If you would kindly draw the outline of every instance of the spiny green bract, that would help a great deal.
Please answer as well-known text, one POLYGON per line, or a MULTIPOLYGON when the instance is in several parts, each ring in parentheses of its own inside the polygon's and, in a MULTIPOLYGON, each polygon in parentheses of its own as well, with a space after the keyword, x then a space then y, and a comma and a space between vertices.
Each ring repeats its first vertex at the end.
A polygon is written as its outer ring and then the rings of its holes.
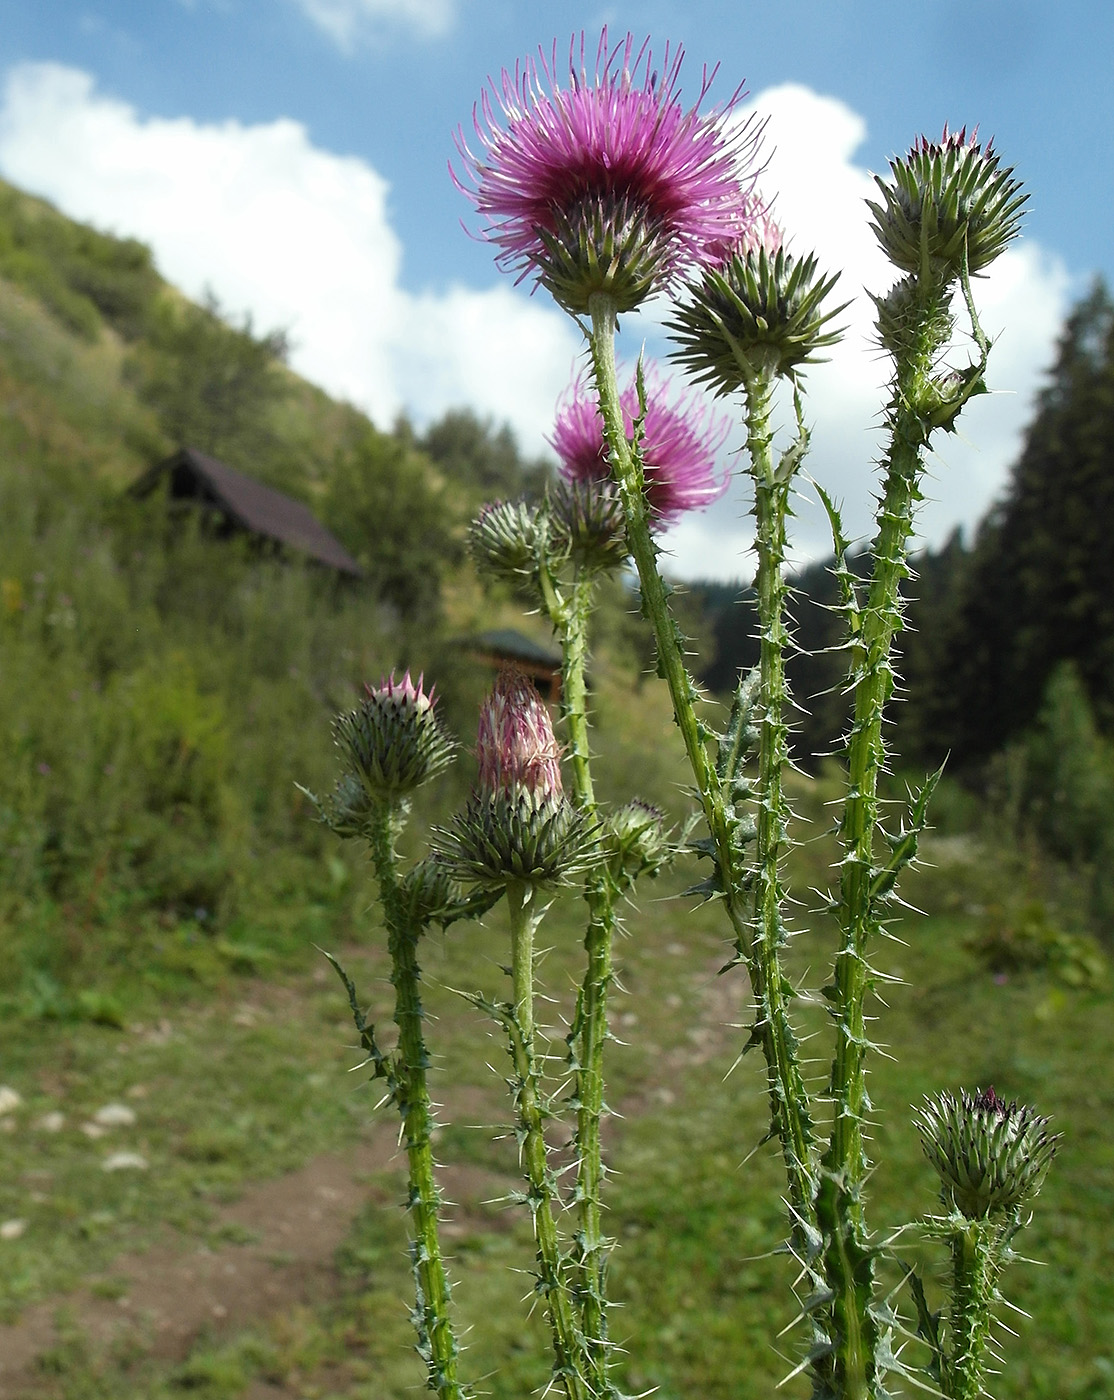
POLYGON ((663 812, 655 806, 638 799, 633 799, 610 813, 604 825, 603 841, 611 860, 613 872, 632 882, 644 873, 655 877, 671 857, 672 848, 663 812))
POLYGON ((659 284, 668 261, 669 244, 661 220, 647 213, 644 201, 606 195, 588 195, 578 201, 571 210, 553 210, 554 231, 536 230, 545 252, 536 258, 540 271, 539 279, 562 307, 574 315, 588 313, 590 296, 600 293, 614 300, 618 312, 629 311, 648 298, 659 284))
POLYGON ((732 256, 720 268, 707 271, 698 283, 689 287, 687 299, 680 304, 667 328, 679 347, 672 356, 693 372, 698 382, 710 384, 721 396, 744 388, 755 376, 792 377, 801 366, 814 362, 818 350, 836 344, 842 332, 830 328, 830 322, 844 307, 823 310, 822 303, 839 276, 818 277, 816 257, 795 258, 780 248, 772 255, 765 247, 732 256))
POLYGON ((552 527, 552 541, 557 550, 582 568, 600 572, 612 572, 622 567, 629 555, 624 517, 617 487, 609 482, 580 481, 561 478, 550 486, 547 497, 552 527))
POLYGON ((920 137, 906 156, 891 160, 892 183, 875 176, 883 201, 866 201, 874 217, 872 228, 889 260, 906 273, 927 273, 934 265, 948 282, 959 276, 965 259, 968 273, 974 274, 988 267, 1019 232, 1021 210, 1028 197, 1013 176, 1013 168, 1002 169, 993 146, 980 147, 974 134, 967 141, 965 128, 953 134, 945 128, 939 144, 920 137))
POLYGON ((485 505, 470 526, 467 541, 468 550, 477 568, 482 574, 521 584, 535 578, 546 534, 546 524, 542 511, 523 502, 496 501, 485 505))
POLYGON ((926 1099, 915 1120, 927 1157, 940 1175, 945 1202, 956 1206, 969 1220, 1012 1211, 1037 1195, 1059 1145, 1060 1135, 1047 1133, 1049 1119, 1036 1114, 1031 1108, 999 1099, 992 1088, 972 1095, 962 1090, 958 1099, 949 1093, 926 1099))
MULTIPOLYGON (((359 780, 373 801, 390 801, 411 791, 440 773, 454 759, 456 743, 436 716, 432 697, 424 695, 421 679, 415 687, 408 673, 401 683, 389 678, 377 688, 367 687, 367 694, 355 710, 339 715, 334 722, 334 738, 352 776, 359 780)), ((337 786, 346 803, 345 811, 352 808, 351 784, 343 782, 337 786)))
POLYGON ((537 885, 563 883, 600 859, 597 825, 563 796, 517 786, 509 790, 473 793, 464 811, 457 814, 449 827, 432 829, 431 847, 456 880, 489 889, 500 888, 512 880, 537 885))

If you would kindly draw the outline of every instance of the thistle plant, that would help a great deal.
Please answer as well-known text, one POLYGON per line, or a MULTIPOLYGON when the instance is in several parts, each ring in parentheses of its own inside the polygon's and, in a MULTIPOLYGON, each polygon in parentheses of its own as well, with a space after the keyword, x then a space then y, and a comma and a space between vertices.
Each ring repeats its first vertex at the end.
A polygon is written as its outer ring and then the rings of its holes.
MULTIPOLYGON (((807 372, 840 337, 835 274, 796 248, 759 189, 758 130, 735 113, 741 92, 704 114, 708 74, 692 109, 680 103, 681 50, 667 50, 660 66, 630 35, 613 47, 604 31, 590 69, 583 37, 571 45, 566 71, 553 52, 503 75, 479 105, 473 146, 458 132, 462 171, 453 178, 472 201, 501 266, 547 291, 584 332, 587 366, 560 403, 551 439, 560 470, 542 503, 492 502, 473 522, 468 547, 480 573, 505 581, 550 623, 562 649, 561 741, 538 694, 521 674, 504 672, 480 712, 476 785, 464 809, 431 836, 432 855, 399 878, 391 844, 407 790, 447 761, 448 741, 432 739, 432 703, 408 679, 369 693, 369 704, 336 724, 347 769, 320 812, 340 835, 364 835, 372 849, 400 996, 398 1051, 382 1054, 352 999, 364 1045, 406 1115, 423 1088, 413 949, 424 923, 483 912, 505 896, 511 933, 511 1000, 471 996, 507 1033, 517 1133, 535 1234, 537 1288, 550 1326, 554 1384, 571 1400, 619 1396, 610 1334, 602 1115, 618 901, 679 853, 660 812, 642 801, 602 802, 593 779, 587 663, 599 581, 632 565, 692 779, 701 831, 682 845, 711 868, 689 892, 717 903, 755 1005, 743 1051, 760 1051, 770 1123, 785 1168, 787 1249, 796 1261, 801 1360, 787 1376, 806 1376, 817 1400, 882 1400, 905 1382, 959 1400, 983 1395, 1002 1273, 1058 1145, 1042 1116, 985 1092, 927 1099, 914 1123, 941 1180, 942 1212, 915 1223, 951 1255, 948 1308, 934 1313, 917 1272, 904 1270, 915 1315, 905 1319, 880 1270, 908 1226, 877 1232, 867 1220, 868 1002, 880 977, 872 960, 925 827, 937 774, 927 778, 895 825, 882 825, 879 788, 909 552, 927 450, 984 387, 990 344, 978 320, 973 282, 1016 236, 1025 195, 993 150, 962 131, 918 143, 879 180, 872 227, 897 279, 875 302, 878 345, 891 362, 881 482, 869 577, 852 574, 839 510, 821 483, 813 483, 832 526, 851 716, 838 750, 843 763, 838 872, 821 916, 834 934, 831 978, 819 996, 831 1015, 831 1065, 820 1094, 806 1080, 795 1025, 799 994, 783 962, 792 933, 787 867, 796 821, 787 795, 792 741, 786 658, 793 644, 786 566, 793 497, 808 453, 807 372), (738 684, 727 722, 716 730, 689 666, 661 564, 661 532, 726 491, 729 477, 717 464, 731 424, 642 362, 620 379, 616 346, 619 318, 653 296, 666 296, 674 359, 700 387, 737 409, 752 500, 759 663, 738 684), (570 1098, 562 1102, 535 1017, 536 935, 548 901, 576 885, 585 901, 584 973, 566 1020, 570 1098), (547 1122, 573 1116, 573 1181, 566 1187, 551 1166, 547 1122), (949 356, 961 306, 974 355, 957 368, 949 356), (790 402, 793 426, 779 437, 778 411, 790 402)), ((426 1097, 410 1131, 421 1342, 432 1388, 453 1395, 455 1354, 436 1228, 426 1097)))
POLYGON ((430 1057, 424 1040, 418 945, 425 928, 436 919, 446 923, 468 911, 459 889, 444 870, 425 863, 401 875, 395 846, 407 814, 410 793, 442 772, 455 757, 455 744, 436 716, 434 698, 406 673, 401 682, 390 676, 377 687, 366 686, 366 696, 354 710, 336 717, 334 734, 343 769, 332 794, 321 800, 308 793, 321 819, 340 837, 358 837, 367 842, 377 880, 390 957, 398 1040, 394 1050, 382 1050, 374 1028, 361 1012, 353 983, 335 959, 329 958, 344 983, 360 1039, 374 1078, 386 1081, 387 1097, 400 1114, 408 1162, 408 1206, 412 1218, 411 1255, 415 1285, 413 1321, 430 1388, 442 1400, 464 1400, 466 1392, 457 1378, 458 1345, 449 1312, 450 1288, 438 1236, 439 1197, 432 1155, 433 1115, 427 1079, 430 1057))

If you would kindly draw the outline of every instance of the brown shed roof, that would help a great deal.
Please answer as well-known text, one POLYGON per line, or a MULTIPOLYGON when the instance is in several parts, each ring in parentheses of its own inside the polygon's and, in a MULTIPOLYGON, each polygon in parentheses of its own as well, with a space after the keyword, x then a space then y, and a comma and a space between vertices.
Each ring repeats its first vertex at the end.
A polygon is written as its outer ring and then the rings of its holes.
POLYGON ((132 491, 139 496, 150 494, 165 473, 170 476, 170 494, 173 499, 190 500, 224 515, 232 525, 256 535, 284 544, 342 573, 357 577, 364 573, 357 562, 303 504, 193 448, 184 448, 153 467, 133 485, 132 491))

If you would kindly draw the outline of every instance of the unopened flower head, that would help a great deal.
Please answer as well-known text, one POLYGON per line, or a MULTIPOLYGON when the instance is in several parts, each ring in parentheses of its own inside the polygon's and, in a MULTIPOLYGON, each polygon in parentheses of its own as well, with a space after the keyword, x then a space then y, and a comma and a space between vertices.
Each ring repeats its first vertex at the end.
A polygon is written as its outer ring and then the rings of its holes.
POLYGON ((446 828, 435 828, 431 836, 435 854, 457 880, 495 890, 514 880, 539 886, 563 881, 600 858, 596 826, 563 795, 558 749, 547 707, 530 681, 510 667, 501 674, 493 692, 481 709, 476 751, 478 770, 477 784, 464 811, 446 828))
MULTIPOLYGON (((628 440, 634 440, 636 424, 641 417, 639 441, 646 495, 659 528, 671 526, 687 511, 701 509, 722 496, 729 486, 729 471, 718 471, 715 457, 731 426, 727 419, 710 413, 694 396, 684 397, 670 404, 666 398, 667 384, 655 375, 645 377, 646 405, 643 415, 636 380, 632 380, 620 397, 628 440)), ((559 459, 560 471, 569 480, 609 480, 610 473, 603 418, 593 393, 582 379, 576 381, 562 404, 550 442, 559 459)))
POLYGON ((664 814, 660 808, 636 798, 618 808, 609 815, 605 827, 605 837, 615 874, 631 882, 642 874, 656 876, 671 856, 669 833, 664 814))
POLYGON ((617 488, 611 480, 561 476, 547 490, 552 542, 561 555, 566 555, 580 568, 601 572, 610 572, 622 568, 629 555, 624 515, 617 488))
POLYGON ((508 666, 500 673, 492 692, 481 707, 476 746, 479 790, 490 794, 523 790, 542 796, 560 796, 563 790, 560 766, 560 753, 548 708, 534 685, 517 669, 508 666))
POLYGON ((947 1093, 926 1100, 915 1118, 926 1155, 940 1176, 945 1196, 970 1220, 1015 1210, 1038 1193, 1061 1138, 1047 1131, 1049 1119, 1036 1114, 1031 1108, 999 1099, 992 1087, 972 1095, 962 1090, 958 1099, 947 1093))
POLYGON ((539 550, 544 545, 543 524, 538 510, 525 502, 495 501, 484 505, 469 529, 468 550, 480 573, 521 584, 532 579, 537 570, 539 550))
POLYGON ((829 323, 844 308, 822 306, 838 277, 818 275, 816 257, 796 258, 782 246, 781 229, 768 218, 760 231, 752 238, 740 240, 718 266, 704 271, 675 311, 668 328, 679 348, 673 354, 698 380, 711 386, 720 395, 746 388, 758 379, 794 378, 802 366, 815 361, 819 351, 837 342, 840 335, 829 323))
POLYGON ((948 282, 959 276, 965 259, 968 272, 975 275, 991 264, 1019 232, 1022 208, 1027 199, 1011 168, 1003 169, 991 143, 982 148, 974 131, 968 140, 965 128, 953 133, 945 127, 939 143, 920 137, 906 156, 891 161, 892 181, 875 176, 883 199, 867 203, 874 217, 873 230, 887 256, 901 271, 920 274, 933 273, 948 282))
POLYGON ((356 778, 373 800, 389 800, 411 791, 443 770, 453 758, 456 744, 437 718, 433 693, 425 693, 421 676, 415 683, 408 671, 401 680, 389 675, 377 686, 365 686, 365 698, 355 710, 337 717, 333 727, 336 741, 348 763, 350 776, 356 778))
POLYGON ((752 123, 725 121, 741 93, 707 116, 698 110, 715 74, 705 74, 697 104, 686 112, 678 94, 683 49, 666 50, 660 67, 653 63, 648 41, 639 47, 631 35, 612 47, 604 28, 591 72, 583 34, 570 45, 565 86, 555 43, 551 55, 502 72, 473 115, 479 153, 472 153, 461 130, 456 139, 471 188, 454 179, 486 221, 483 234, 499 248, 498 261, 524 278, 533 273, 571 313, 584 313, 593 293, 606 293, 620 311, 631 309, 686 268, 706 262, 710 250, 738 236, 745 222, 758 135, 752 123))

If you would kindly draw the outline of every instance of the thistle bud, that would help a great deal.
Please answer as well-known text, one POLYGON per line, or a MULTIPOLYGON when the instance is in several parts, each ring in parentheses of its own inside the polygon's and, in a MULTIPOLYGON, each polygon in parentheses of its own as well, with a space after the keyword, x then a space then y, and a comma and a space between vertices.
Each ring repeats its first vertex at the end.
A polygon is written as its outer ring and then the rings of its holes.
POLYGON ((629 554, 624 516, 617 489, 610 481, 580 480, 562 478, 550 487, 548 500, 554 540, 575 564, 583 568, 600 572, 612 572, 622 567, 629 554))
POLYGON ((987 268, 1019 232, 1021 210, 1027 199, 1011 168, 1003 169, 991 144, 981 148, 974 131, 968 141, 965 128, 953 133, 945 127, 939 144, 920 137, 906 156, 891 161, 892 183, 876 176, 882 202, 867 201, 874 218, 872 228, 889 260, 902 271, 919 274, 935 267, 946 283, 959 276, 965 258, 970 275, 987 268))
MULTIPOLYGON (((334 723, 335 742, 348 762, 350 776, 358 780, 371 801, 385 801, 406 794, 435 776, 452 761, 456 744, 435 715, 433 694, 425 695, 421 676, 415 685, 407 671, 401 682, 390 676, 377 687, 365 686, 366 697, 354 711, 338 716, 334 723)), ((334 797, 341 796, 352 812, 360 808, 351 781, 342 781, 334 797)))
POLYGON ((444 917, 463 901, 462 890, 451 872, 439 859, 427 857, 413 865, 400 882, 401 895, 406 904, 411 924, 423 927, 444 917))
POLYGON ((973 1095, 962 1090, 958 1099, 946 1092, 935 1099, 928 1098, 915 1119, 926 1155, 941 1178, 944 1198, 969 1219, 981 1219, 990 1215, 1014 1211, 1036 1196, 1059 1145, 1060 1136, 1046 1132, 1050 1120, 1035 1113, 1031 1108, 998 1099, 992 1086, 973 1095))
POLYGON ((344 839, 363 835, 368 829, 368 822, 372 814, 373 803, 365 786, 354 774, 345 772, 338 780, 332 792, 328 797, 321 799, 299 784, 295 784, 312 804, 320 821, 336 835, 344 839))
POLYGON ((560 763, 560 753, 548 708, 533 684, 516 668, 506 667, 501 672, 491 694, 481 708, 477 737, 478 788, 490 796, 522 789, 543 798, 560 797, 563 791, 560 763))
POLYGON ((539 511, 523 502, 495 501, 484 506, 470 527, 467 542, 469 552, 480 573, 520 584, 532 579, 537 573, 539 553, 544 544, 544 524, 539 511))
POLYGON ((560 769, 560 754, 547 708, 532 683, 511 667, 502 672, 481 711, 477 742, 478 781, 466 808, 448 828, 434 828, 432 848, 457 879, 491 889, 502 887, 511 879, 537 885, 565 880, 598 858, 593 824, 564 797, 560 769))
POLYGON ((717 268, 706 271, 679 306, 668 328, 679 347, 672 356, 688 367, 698 381, 711 385, 718 394, 728 394, 745 387, 756 375, 793 378, 800 366, 815 362, 818 351, 836 343, 842 334, 828 325, 844 306, 823 310, 822 304, 839 276, 818 277, 816 257, 793 258, 771 234, 769 242, 738 249, 717 268))
POLYGON ((554 228, 536 230, 540 246, 535 258, 540 280, 563 308, 574 314, 587 314, 592 294, 599 292, 614 300, 618 312, 627 312, 644 302, 662 282, 669 265, 669 245, 663 224, 640 202, 611 195, 587 195, 553 216, 554 228))
POLYGON ((664 814, 660 809, 639 799, 634 799, 610 813, 605 825, 604 841, 612 862, 612 869, 631 882, 643 874, 655 877, 670 858, 671 850, 664 814))

